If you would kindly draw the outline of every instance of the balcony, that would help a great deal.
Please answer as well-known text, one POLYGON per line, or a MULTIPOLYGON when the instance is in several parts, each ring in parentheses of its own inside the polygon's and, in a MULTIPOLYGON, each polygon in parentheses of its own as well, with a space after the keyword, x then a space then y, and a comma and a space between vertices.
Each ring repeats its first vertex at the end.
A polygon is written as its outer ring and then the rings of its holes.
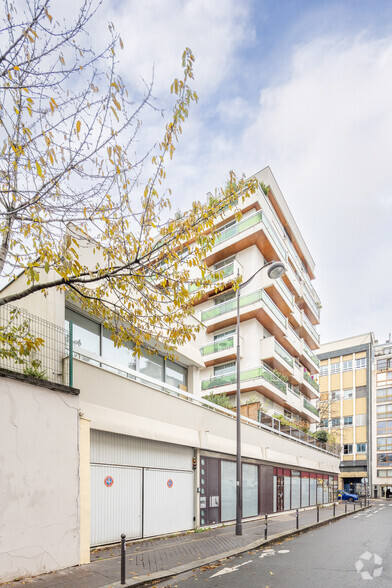
POLYGON ((302 342, 301 357, 302 362, 311 374, 318 373, 320 363, 317 357, 304 341, 302 342))
MULTIPOLYGON (((196 293, 202 291, 203 297, 196 302, 199 303, 206 299, 207 295, 215 292, 216 284, 222 283, 226 286, 234 280, 238 273, 243 274, 243 269, 236 259, 225 266, 216 270, 216 274, 218 271, 222 277, 216 279, 206 280, 207 283, 203 284, 201 279, 189 285, 189 293, 196 293)), ((209 269, 214 272, 213 268, 209 269)))
POLYGON ((293 359, 280 343, 273 337, 269 337, 261 340, 261 346, 260 359, 268 364, 271 368, 276 369, 288 376, 292 375, 294 362, 293 359))
POLYGON ((307 414, 312 420, 312 422, 319 422, 319 410, 313 405, 304 397, 303 398, 302 397, 304 413, 307 414))
POLYGON ((227 256, 232 255, 253 245, 257 245, 267 260, 278 259, 285 261, 287 256, 280 237, 262 210, 259 210, 253 214, 242 219, 233 225, 216 233, 214 246, 212 252, 206 259, 206 264, 211 265, 227 256))
MULTIPOLYGON (((234 334, 229 336, 207 344, 200 348, 200 352, 204 359, 204 362, 206 367, 220 363, 224 361, 230 361, 236 359, 237 352, 236 345, 237 338, 234 334)), ((240 336, 240 357, 242 357, 243 345, 243 340, 240 336)))
POLYGON ((318 349, 320 344, 320 337, 314 327, 309 320, 305 313, 301 310, 302 318, 301 331, 301 335, 307 344, 311 349, 318 349))
POLYGON ((268 293, 271 298, 282 312, 286 315, 292 312, 294 304, 294 297, 284 282, 282 278, 275 280, 267 277, 267 281, 264 286, 264 288, 268 293))
POLYGON ((318 306, 317 306, 309 289, 304 281, 302 290, 301 299, 299 303, 300 308, 305 312, 312 324, 318 324, 320 321, 320 310, 318 306))
POLYGON ((286 334, 286 338, 284 344, 285 347, 288 348, 289 353, 294 356, 298 356, 302 348, 302 342, 300 336, 296 332, 291 326, 288 322, 286 334))
MULTIPOLYGON (((265 365, 261 365, 250 369, 241 370, 240 374, 241 392, 250 391, 258 391, 265 396, 282 405, 286 398, 287 394, 287 384, 277 376, 265 365)), ((201 387, 202 391, 218 389, 215 393, 221 393, 234 394, 236 390, 236 371, 231 373, 215 376, 201 381, 201 387)))
MULTIPOLYGON (((264 290, 259 290, 246 294, 240 296, 240 307, 241 321, 256 317, 274 335, 278 334, 282 337, 285 333, 287 325, 287 319, 269 296, 264 290)), ((211 332, 232 324, 236 323, 236 314, 237 300, 234 298, 201 312, 201 321, 207 325, 207 332, 211 332)))
POLYGON ((314 380, 312 378, 307 372, 303 371, 301 383, 300 383, 302 391, 304 391, 306 395, 313 399, 315 398, 319 398, 319 387, 318 383, 314 380))

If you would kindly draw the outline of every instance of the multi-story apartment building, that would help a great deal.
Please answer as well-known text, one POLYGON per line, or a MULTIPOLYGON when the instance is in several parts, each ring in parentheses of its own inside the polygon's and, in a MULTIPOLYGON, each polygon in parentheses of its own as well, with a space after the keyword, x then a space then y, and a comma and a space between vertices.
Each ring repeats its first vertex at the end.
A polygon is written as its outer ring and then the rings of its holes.
MULTIPOLYGON (((236 520, 236 413, 201 398, 211 391, 233 393, 233 378, 235 309, 230 285, 239 268, 245 280, 267 260, 284 260, 287 270, 283 278, 272 283, 262 271, 241 298, 241 387, 243 400, 259 405, 259 413, 242 418, 242 518, 258 517, 268 513, 332 502, 336 497, 339 460, 336 449, 271 416, 275 413, 317 424, 317 361, 318 336, 314 326, 319 318, 318 300, 311 283, 315 266, 269 168, 256 176, 271 188, 266 195, 262 190, 246 202, 240 222, 228 213, 207 263, 222 267, 228 284, 218 299, 210 289, 196 309, 207 328, 197 344, 178 349, 175 358, 169 359, 162 348, 153 356, 144 348, 140 357, 133 356, 132 345, 117 348, 98 318, 85 313, 63 292, 51 290, 45 298, 38 292, 19 302, 16 313, 6 305, 0 309, 0 326, 9 325, 11 317, 46 342, 35 355, 45 380, 24 375, 20 365, 3 357, 0 362, 0 429, 8 443, 0 448, 0 459, 9 475, 2 489, 2 508, 5 523, 0 566, 0 581, 89 561, 90 547, 117 542, 123 531, 132 540, 236 520), (30 556, 32 543, 36 557, 30 556)), ((9 292, 20 287, 17 280, 7 287, 9 292)))
POLYGON ((319 382, 320 388, 320 427, 328 431, 330 435, 342 448, 339 480, 340 488, 350 492, 363 494, 372 488, 372 473, 370 464, 372 441, 372 422, 371 418, 372 408, 372 364, 374 337, 372 332, 366 334, 352 337, 321 345, 319 354, 320 366, 319 382))
POLYGON ((373 425, 372 466, 372 474, 374 489, 374 495, 380 497, 384 498, 392 496, 392 341, 390 335, 389 340, 384 343, 376 343, 374 347, 373 390, 372 415, 373 425))
POLYGON ((270 168, 266 168, 255 175, 260 189, 243 203, 241 219, 237 222, 232 211, 227 211, 225 217, 215 230, 219 231, 212 251, 206 260, 207 265, 223 272, 227 287, 217 295, 211 287, 196 307, 198 316, 205 326, 205 330, 198 340, 205 367, 200 372, 202 396, 210 393, 228 395, 235 406, 236 376, 236 294, 232 287, 233 279, 240 273, 244 282, 268 261, 277 260, 284 262, 286 270, 282 278, 275 280, 269 278, 266 270, 259 273, 241 293, 240 306, 240 332, 241 404, 247 405, 242 410, 256 419, 258 414, 279 415, 306 425, 318 424, 319 418, 316 404, 319 394, 316 378, 319 363, 316 355, 319 344, 319 336, 316 329, 320 315, 320 302, 312 284, 314 276, 314 262, 270 168))

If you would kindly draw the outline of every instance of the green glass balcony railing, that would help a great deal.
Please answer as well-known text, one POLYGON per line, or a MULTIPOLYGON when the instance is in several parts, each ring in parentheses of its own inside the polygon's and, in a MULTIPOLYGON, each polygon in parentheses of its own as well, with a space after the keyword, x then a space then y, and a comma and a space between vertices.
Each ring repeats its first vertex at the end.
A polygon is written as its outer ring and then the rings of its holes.
MULTIPOLYGON (((214 284, 234 273, 234 262, 233 262, 215 271, 220 273, 222 277, 220 278, 215 279, 211 279, 209 282, 210 284, 214 284)), ((199 285, 195 284, 190 284, 189 288, 189 292, 193 292, 199 290, 203 288, 207 288, 208 286, 199 285)))
POLYGON ((264 223, 264 227, 275 250, 279 253, 281 260, 286 260, 287 255, 278 235, 276 231, 263 212, 260 210, 254 214, 241 220, 237 223, 226 229, 224 229, 216 235, 215 246, 216 246, 229 239, 262 222, 264 223))
MULTIPOLYGON (((240 376, 240 382, 245 381, 262 378, 263 379, 271 384, 284 394, 287 394, 287 384, 284 382, 270 370, 266 366, 262 365, 248 370, 241 371, 240 376)), ((236 383, 236 372, 232 372, 232 373, 214 376, 201 382, 202 391, 209 389, 236 383)))
POLYGON ((311 377, 307 372, 303 372, 304 377, 307 382, 317 391, 319 391, 319 386, 317 382, 311 378, 311 377))
POLYGON ((317 357, 306 344, 304 341, 303 347, 304 345, 304 350, 305 352, 312 361, 318 366, 320 365, 320 363, 317 357))
POLYGON ((320 339, 318 332, 317 334, 317 332, 314 327, 304 313, 302 313, 303 315, 303 323, 306 328, 310 333, 315 341, 317 341, 318 344, 320 339))
MULTIPOLYGON (((260 301, 264 303, 282 326, 286 328, 287 324, 287 320, 283 314, 264 290, 259 290, 240 297, 240 306, 241 308, 260 301)), ((201 313, 201 320, 204 321, 210 320, 236 309, 237 302, 236 297, 223 303, 217 305, 201 313)))
POLYGON ((305 398, 303 398, 303 403, 304 407, 318 417, 319 417, 319 410, 313 405, 305 398))
POLYGON ((258 211, 258 212, 225 229, 224 229, 216 235, 215 246, 216 246, 230 238, 231 238, 239 234, 261 222, 263 216, 262 211, 258 211))
POLYGON ((316 305, 311 296, 306 286, 304 288, 304 298, 308 305, 312 310, 319 321, 320 318, 320 310, 316 305))
POLYGON ((283 347, 275 340, 274 343, 275 352, 289 365, 293 368, 293 359, 283 347))
POLYGON ((294 298, 293 296, 285 284, 282 279, 280 279, 273 281, 275 282, 278 289, 281 293, 282 295, 290 306, 293 306, 294 302, 294 298))
POLYGON ((234 347, 234 335, 214 342, 210 344, 204 346, 200 349, 201 355, 205 356, 210 354, 229 349, 234 347))

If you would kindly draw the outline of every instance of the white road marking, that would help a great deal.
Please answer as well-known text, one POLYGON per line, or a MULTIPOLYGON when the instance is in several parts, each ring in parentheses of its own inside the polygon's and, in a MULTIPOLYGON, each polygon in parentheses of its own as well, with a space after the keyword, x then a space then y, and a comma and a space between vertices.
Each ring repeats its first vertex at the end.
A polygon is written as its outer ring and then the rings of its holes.
POLYGON ((281 554, 285 553, 289 553, 291 551, 289 550, 280 550, 277 552, 281 554))
POLYGON ((224 568, 211 576, 209 577, 211 578, 230 573, 237 571, 238 571, 239 568, 250 563, 252 563, 253 560, 249 560, 249 561, 242 563, 232 567, 233 568, 224 568))

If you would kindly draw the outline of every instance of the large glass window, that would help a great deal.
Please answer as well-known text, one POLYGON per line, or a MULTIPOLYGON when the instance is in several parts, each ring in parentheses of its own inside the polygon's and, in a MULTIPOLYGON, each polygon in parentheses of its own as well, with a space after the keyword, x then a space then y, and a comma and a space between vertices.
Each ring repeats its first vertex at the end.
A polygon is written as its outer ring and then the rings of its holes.
POLYGON ((167 359, 165 362, 165 383, 181 389, 187 391, 187 368, 184 367, 172 361, 167 359))
POLYGON ((217 305, 227 301, 235 298, 236 294, 233 290, 230 290, 218 296, 217 296, 212 300, 214 300, 214 304, 217 305))
POLYGON ((222 460, 221 463, 221 522, 233 520, 236 518, 236 463, 222 460))
POLYGON ((324 365, 326 366, 320 366, 320 370, 319 374, 320 378, 322 376, 328 375, 328 365, 324 365))
POLYGON ((164 381, 164 360, 161 356, 153 354, 148 354, 146 350, 142 349, 142 353, 139 359, 139 371, 144 374, 151 377, 156 379, 162 382, 164 381))
POLYGON ((380 477, 392 477, 392 470, 377 470, 377 476, 380 477))
POLYGON ((322 504, 323 502, 323 476, 321 475, 317 475, 317 504, 322 504))
POLYGON ((380 437, 378 438, 377 439, 377 450, 387 450, 391 451, 392 449, 392 437, 380 437))
POLYGON ((100 356, 100 324, 86 317, 67 308, 65 310, 65 318, 67 323, 72 322, 73 324, 73 343, 74 351, 85 350, 100 356))
POLYGON ((234 360, 233 362, 229 362, 227 363, 214 366, 214 375, 223 375, 231 373, 234 373, 236 368, 236 363, 234 360))
POLYGON ((379 466, 388 467, 392 467, 392 453, 379 453, 381 454, 377 454, 377 465, 379 466))
POLYGON ((340 373, 340 363, 334 363, 330 365, 331 374, 335 374, 340 373))
POLYGON ((258 515, 258 468, 256 465, 248 464, 243 464, 242 468, 243 502, 243 516, 244 518, 258 515))
POLYGON ((305 472, 301 472, 301 507, 305 507, 309 506, 309 474, 305 472))
POLYGON ((111 333, 105 328, 103 329, 102 348, 102 357, 106 360, 126 367, 132 369, 136 370, 136 358, 133 354, 133 343, 127 342, 124 346, 116 347, 113 340, 111 338, 111 333))
POLYGON ((345 455, 352 454, 353 452, 353 444, 344 444, 343 447, 343 452, 345 455))
POLYGON ((377 434, 382 434, 380 435, 387 434, 392 434, 392 421, 378 421, 377 424, 377 434))
POLYGON ((386 404, 382 405, 382 404, 377 406, 377 418, 381 418, 392 417, 392 404, 386 404))
POLYGON ((316 478, 314 474, 311 474, 310 477, 309 492, 310 498, 309 503, 310 501, 310 506, 312 506, 316 505, 316 478))
POLYGON ((334 502, 335 498, 334 497, 334 478, 333 476, 329 476, 329 502, 334 502))
POLYGON ((353 417, 351 416, 346 416, 348 417, 344 417, 344 426, 352 426, 353 422, 353 417))
POLYGON ((367 363, 367 362, 366 358, 355 359, 355 365, 356 369, 362 369, 366 367, 367 363))
POLYGON ((324 477, 323 484, 323 503, 328 503, 329 493, 329 482, 328 477, 324 477))
POLYGON ((356 452, 359 453, 366 453, 367 451, 367 443, 357 443, 356 446, 356 452))
POLYGON ((332 418, 331 423, 332 427, 339 427, 340 425, 340 418, 332 418))
POLYGON ((392 387, 387 387, 389 388, 385 388, 377 389, 377 402, 379 402, 392 401, 392 387))
POLYGON ((291 474, 290 470, 284 470, 284 510, 290 510, 291 506, 291 474))
POLYGON ((352 360, 348 360, 343 362, 343 371, 351 371, 353 368, 353 364, 352 360))
POLYGON ((294 469, 291 473, 292 491, 292 501, 291 507, 292 509, 299 508, 300 508, 301 502, 301 483, 300 472, 298 471, 294 471, 294 469))
POLYGON ((231 329, 221 333, 215 334, 214 335, 214 341, 218 341, 219 340, 224 339, 236 333, 236 329, 231 329))

